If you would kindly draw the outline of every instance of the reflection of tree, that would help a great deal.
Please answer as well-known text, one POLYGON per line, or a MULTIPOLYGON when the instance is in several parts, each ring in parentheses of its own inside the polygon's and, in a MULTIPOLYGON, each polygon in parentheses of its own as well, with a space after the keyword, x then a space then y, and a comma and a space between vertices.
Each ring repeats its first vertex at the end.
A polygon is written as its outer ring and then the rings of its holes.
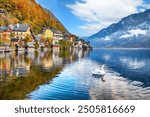
POLYGON ((30 75, 26 77, 20 77, 17 79, 11 80, 11 81, 6 83, 3 87, 0 88, 0 99, 24 99, 26 95, 27 94, 36 89, 38 86, 43 84, 47 82, 53 78, 56 74, 58 74, 59 70, 60 72, 62 68, 58 68, 54 69, 50 72, 45 72, 41 71, 40 66, 36 67, 38 66, 33 66, 30 72, 30 75))
MULTIPOLYGON (((30 53, 28 53, 28 55, 23 54, 25 53, 18 53, 18 55, 15 55, 15 53, 12 53, 11 56, 7 57, 5 56, 1 58, 1 62, 0 65, 2 68, 4 63, 8 65, 12 72, 12 74, 11 76, 7 76, 8 78, 6 82, 5 82, 3 86, 0 86, 0 99, 24 99, 26 95, 27 94, 34 90, 40 85, 44 84, 56 76, 62 69, 63 64, 67 63, 71 61, 74 61, 79 58, 77 58, 75 57, 75 53, 72 51, 68 50, 62 51, 62 50, 59 52, 53 52, 53 53, 50 51, 44 52, 46 51, 42 52, 35 51, 34 56, 30 56, 30 53), (31 68, 27 70, 30 71, 26 74, 27 73, 22 74, 24 73, 21 74, 25 76, 17 77, 15 75, 15 70, 19 70, 22 71, 22 67, 24 69, 31 68), (45 67, 46 67, 51 70, 43 70, 43 66, 45 63, 45 67), (54 67, 50 67, 51 64, 54 67), (8 59, 6 62, 6 58, 8 59), (65 61, 64 63, 61 61, 65 61)), ((2 77, 5 75, 1 74, 3 75, 2 77)))

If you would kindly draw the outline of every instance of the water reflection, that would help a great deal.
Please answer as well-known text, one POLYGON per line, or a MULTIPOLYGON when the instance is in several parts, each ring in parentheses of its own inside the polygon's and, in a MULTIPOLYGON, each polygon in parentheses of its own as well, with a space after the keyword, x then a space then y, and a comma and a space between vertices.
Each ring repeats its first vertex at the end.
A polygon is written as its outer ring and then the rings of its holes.
POLYGON ((1 54, 0 57, 0 94, 0 99, 31 99, 35 100, 39 99, 44 100, 73 100, 98 99, 96 100, 105 99, 150 99, 150 50, 124 50, 96 49, 91 52, 79 50, 59 51, 50 51, 22 53, 23 52, 15 53, 1 54), (92 71, 93 71, 103 64, 106 66, 106 73, 103 77, 97 76, 92 76, 92 71))
MULTIPOLYGON (((150 66, 149 68, 150 62, 150 50, 118 50, 98 49, 94 49, 86 58, 82 59, 64 67, 63 71, 59 74, 51 81, 44 85, 39 86, 36 90, 27 95, 28 99, 57 100, 55 99, 68 100, 77 99, 75 100, 90 99, 104 100, 111 99, 150 99, 150 66), (93 76, 91 72, 103 65, 104 63, 106 66, 106 73, 103 77, 97 76, 93 76)), ((79 52, 78 56, 81 57, 79 52)))
POLYGON ((131 81, 137 81, 142 82, 144 87, 150 86, 150 50, 142 49, 137 50, 135 49, 127 50, 129 49, 124 50, 104 49, 100 50, 94 50, 94 52, 92 52, 90 58, 95 61, 105 64, 107 64, 109 66, 110 70, 114 71, 118 73, 123 77, 126 78, 131 81), (98 53, 100 54, 95 54, 98 53))
POLYGON ((72 63, 77 60, 82 58, 86 56, 87 52, 78 50, 71 51, 67 50, 69 51, 46 51, 38 52, 40 51, 30 52, 27 53, 25 52, 12 53, 0 54, 0 99, 21 99, 25 98, 25 95, 40 85, 45 83, 48 82, 62 70, 64 65, 72 63), (79 55, 78 53, 80 53, 80 57, 79 55), (14 90, 13 91, 13 92, 10 91, 14 90))

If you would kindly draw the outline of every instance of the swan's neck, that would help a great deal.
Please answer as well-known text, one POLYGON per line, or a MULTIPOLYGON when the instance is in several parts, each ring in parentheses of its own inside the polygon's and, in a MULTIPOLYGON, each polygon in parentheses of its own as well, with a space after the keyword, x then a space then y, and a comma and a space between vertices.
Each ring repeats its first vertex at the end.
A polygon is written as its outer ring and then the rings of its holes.
POLYGON ((104 72, 104 67, 105 67, 103 64, 102 69, 104 72))

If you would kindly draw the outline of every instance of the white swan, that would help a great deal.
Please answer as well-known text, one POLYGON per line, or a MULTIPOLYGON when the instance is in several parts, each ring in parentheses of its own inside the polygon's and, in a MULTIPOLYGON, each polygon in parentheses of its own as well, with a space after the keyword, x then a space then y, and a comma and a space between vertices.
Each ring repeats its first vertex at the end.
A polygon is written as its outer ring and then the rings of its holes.
POLYGON ((106 74, 105 68, 104 70, 105 65, 102 65, 101 69, 96 69, 93 73, 92 71, 93 75, 101 75, 102 76, 106 74))

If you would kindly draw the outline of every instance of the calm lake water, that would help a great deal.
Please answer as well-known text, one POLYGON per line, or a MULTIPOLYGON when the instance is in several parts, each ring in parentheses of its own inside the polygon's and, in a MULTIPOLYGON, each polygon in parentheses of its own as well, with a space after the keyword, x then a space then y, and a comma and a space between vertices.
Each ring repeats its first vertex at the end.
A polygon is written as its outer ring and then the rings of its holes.
POLYGON ((76 50, 71 51, 37 52, 33 52, 23 53, 25 52, 14 53, 0 54, 0 99, 15 99, 44 100, 102 100, 106 100, 110 99, 114 100, 123 99, 130 99, 128 100, 137 99, 150 99, 150 50, 146 49, 93 49, 92 51, 88 51, 76 50), (103 65, 105 64, 106 75, 102 78, 92 76, 92 71, 93 71, 103 65))

